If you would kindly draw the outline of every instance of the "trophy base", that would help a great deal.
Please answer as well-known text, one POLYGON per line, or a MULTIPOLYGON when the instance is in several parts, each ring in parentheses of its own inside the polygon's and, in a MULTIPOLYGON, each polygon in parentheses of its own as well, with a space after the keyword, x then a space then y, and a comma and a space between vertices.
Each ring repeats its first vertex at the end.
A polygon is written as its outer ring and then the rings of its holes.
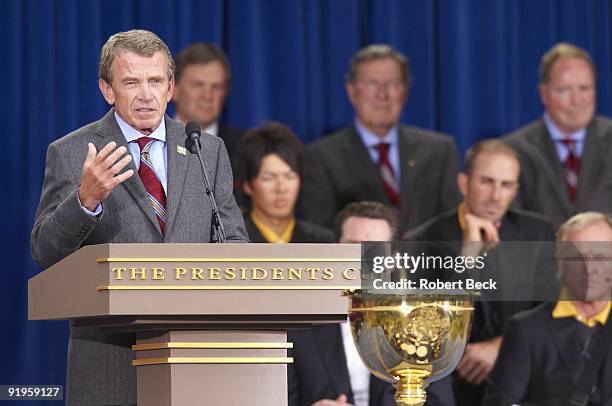
POLYGON ((420 369, 402 369, 391 372, 396 379, 395 387, 396 389, 395 400, 398 406, 422 406, 425 404, 427 397, 426 390, 427 382, 424 380, 431 376, 431 371, 420 369))

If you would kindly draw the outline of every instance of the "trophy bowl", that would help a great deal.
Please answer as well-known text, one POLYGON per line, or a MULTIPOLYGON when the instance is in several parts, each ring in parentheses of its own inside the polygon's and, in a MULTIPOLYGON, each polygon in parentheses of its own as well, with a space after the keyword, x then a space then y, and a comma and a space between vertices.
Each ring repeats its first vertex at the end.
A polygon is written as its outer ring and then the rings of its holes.
POLYGON ((424 405, 426 398, 426 387, 431 383, 441 379, 450 374, 456 367, 463 355, 471 327, 473 309, 471 296, 467 293, 453 295, 433 294, 386 294, 370 293, 357 290, 346 293, 350 297, 349 320, 354 341, 364 364, 377 377, 394 384, 396 390, 395 399, 398 406, 411 406, 424 405))

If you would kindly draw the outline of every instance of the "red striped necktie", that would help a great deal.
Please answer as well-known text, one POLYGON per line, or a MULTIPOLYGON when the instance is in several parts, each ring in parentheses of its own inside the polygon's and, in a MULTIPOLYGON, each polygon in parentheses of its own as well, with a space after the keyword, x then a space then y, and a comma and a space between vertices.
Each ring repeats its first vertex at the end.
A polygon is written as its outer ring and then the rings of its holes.
POLYGON ((578 156, 576 151, 576 147, 577 141, 567 138, 561 141, 567 149, 568 153, 566 158, 563 163, 565 168, 567 188, 569 196, 572 202, 575 202, 576 198, 576 192, 578 180, 578 176, 580 167, 581 160, 578 156))
POLYGON ((384 188, 392 204, 398 208, 400 207, 400 201, 399 190, 395 176, 388 156, 389 144, 387 143, 380 143, 376 145, 376 147, 379 153, 379 160, 378 165, 380 174, 384 188))
POLYGON ((141 137, 136 140, 140 148, 140 166, 138 172, 147 192, 150 201, 156 214, 163 235, 165 231, 166 211, 166 195, 161 182, 155 172, 150 156, 150 151, 151 147, 156 140, 149 137, 141 137))

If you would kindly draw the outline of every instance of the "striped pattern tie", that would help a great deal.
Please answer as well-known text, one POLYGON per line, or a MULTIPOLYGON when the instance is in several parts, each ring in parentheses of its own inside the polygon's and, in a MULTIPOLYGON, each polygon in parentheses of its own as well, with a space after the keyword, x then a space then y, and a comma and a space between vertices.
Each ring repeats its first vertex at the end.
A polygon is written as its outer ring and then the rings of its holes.
POLYGON ((398 184, 393 172, 393 169, 389 160, 388 153, 389 147, 389 143, 380 143, 376 145, 376 147, 379 153, 379 160, 378 165, 384 188, 392 204, 398 208, 400 207, 400 200, 398 184))
POLYGON ((155 172, 150 156, 150 151, 151 147, 156 140, 149 137, 141 137, 136 140, 140 148, 140 166, 138 172, 147 192, 150 201, 153 207, 159 223, 163 235, 165 231, 166 213, 166 196, 161 182, 155 172))
POLYGON ((579 170, 581 161, 577 154, 576 149, 576 141, 569 139, 564 139, 560 141, 567 147, 568 154, 563 164, 565 169, 567 187, 569 196, 572 202, 575 202, 576 198, 576 191, 577 187, 579 170))

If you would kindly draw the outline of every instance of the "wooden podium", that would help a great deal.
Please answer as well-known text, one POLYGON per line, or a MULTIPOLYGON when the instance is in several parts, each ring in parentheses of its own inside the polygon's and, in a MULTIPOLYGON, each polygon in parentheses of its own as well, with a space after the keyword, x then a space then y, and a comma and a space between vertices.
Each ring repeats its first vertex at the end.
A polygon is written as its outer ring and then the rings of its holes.
POLYGON ((313 324, 343 322, 346 318, 349 300, 341 295, 342 289, 359 288, 360 245, 327 244, 106 244, 85 247, 29 280, 29 318, 33 320, 54 319, 69 319, 77 326, 103 326, 137 333, 138 340, 132 348, 135 354, 132 364, 137 368, 138 404, 144 406, 179 406, 201 404, 204 385, 206 405, 287 405, 287 379, 286 364, 293 361, 286 354, 292 343, 287 342, 286 329, 313 324))

